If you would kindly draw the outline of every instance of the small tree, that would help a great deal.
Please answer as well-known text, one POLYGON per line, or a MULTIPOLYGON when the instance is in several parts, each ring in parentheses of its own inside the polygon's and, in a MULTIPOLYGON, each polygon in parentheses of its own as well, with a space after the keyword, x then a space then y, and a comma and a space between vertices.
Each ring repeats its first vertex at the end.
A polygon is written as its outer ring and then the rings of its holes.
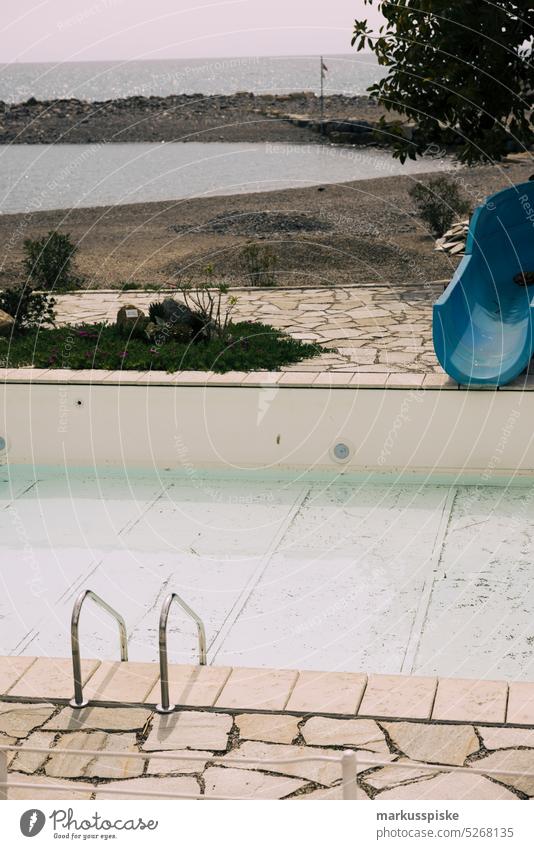
POLYGON ((0 293, 0 309, 12 316, 15 322, 14 327, 15 332, 21 332, 38 328, 42 326, 53 326, 55 322, 55 300, 47 293, 35 293, 30 286, 26 285, 15 288, 9 288, 0 293))
MULTIPOLYGON (((474 2, 463 0, 378 0, 377 6, 385 21, 376 34, 370 29, 366 20, 356 20, 352 42, 360 50, 368 48, 376 55, 379 64, 387 69, 386 76, 367 90, 381 105, 413 120, 418 128, 413 139, 409 141, 398 134, 393 154, 403 161, 408 157, 414 159, 432 142, 454 142, 459 144, 458 159, 468 163, 484 160, 499 160, 512 146, 529 146, 532 142, 531 116, 533 79, 532 62, 532 28, 533 0, 498 0, 474 2)), ((373 5, 373 0, 363 0, 364 5, 373 5)))
POLYGON ((196 284, 182 283, 177 285, 177 289, 182 294, 186 307, 198 316, 203 326, 203 334, 206 341, 216 338, 225 343, 230 339, 231 319, 232 314, 237 304, 237 297, 229 295, 229 285, 222 283, 213 285, 214 268, 210 265, 205 269, 206 277, 205 282, 196 284))
POLYGON ((76 280, 72 270, 73 259, 77 249, 71 240, 69 234, 62 234, 56 231, 51 231, 45 236, 37 240, 27 239, 23 242, 25 255, 24 264, 27 275, 34 285, 47 290, 60 290, 66 288, 76 280))
POLYGON ((418 183, 413 186, 409 193, 417 205, 420 217, 427 225, 435 237, 440 237, 448 230, 457 216, 470 213, 470 205, 462 195, 455 183, 445 177, 439 176, 425 183, 418 183))

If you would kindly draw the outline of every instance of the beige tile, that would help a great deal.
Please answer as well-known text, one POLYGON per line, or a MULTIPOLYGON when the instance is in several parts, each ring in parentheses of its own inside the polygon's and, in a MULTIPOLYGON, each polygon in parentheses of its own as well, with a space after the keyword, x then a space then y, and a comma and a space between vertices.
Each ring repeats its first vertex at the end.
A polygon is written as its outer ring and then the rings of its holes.
POLYGON ((20 368, 16 369, 8 369, 4 379, 8 382, 39 382, 46 381, 46 377, 49 373, 51 369, 27 368, 20 368))
POLYGON ((152 715, 152 711, 148 709, 121 707, 88 707, 80 710, 66 707, 46 723, 43 730, 62 731, 96 730, 117 731, 142 730, 152 715))
POLYGON ((339 751, 326 748, 305 747, 293 745, 285 745, 246 741, 238 748, 221 757, 214 759, 217 764, 232 767, 237 766, 241 760, 252 760, 250 764, 243 764, 244 769, 266 771, 279 774, 306 779, 325 785, 329 785, 339 780, 341 776, 341 763, 339 751), (319 760, 324 757, 332 758, 330 761, 319 760), (291 763, 287 760, 296 760, 296 763, 291 763))
POLYGON ((73 372, 71 380, 72 383, 83 384, 100 384, 107 380, 112 372, 110 370, 102 369, 82 369, 73 372))
POLYGON ((359 715, 423 719, 430 718, 438 679, 431 677, 408 676, 394 675, 369 675, 367 687, 358 712, 359 715))
POLYGON ((453 381, 447 374, 427 374, 424 376, 423 387, 426 389, 446 389, 457 390, 458 386, 457 382, 453 381))
POLYGON ((177 385, 206 385, 212 373, 211 371, 181 371, 177 373, 177 385))
POLYGON ((389 374, 386 385, 387 388, 412 389, 421 388, 423 384, 424 376, 423 374, 411 373, 407 372, 405 373, 397 373, 389 374))
POLYGON ((355 374, 351 382, 351 386, 359 388, 385 388, 389 372, 384 372, 368 373, 360 372, 355 374))
POLYGON ((311 386, 319 375, 319 372, 308 372, 304 371, 300 372, 294 371, 296 372, 283 372, 278 383, 279 386, 289 387, 290 386, 311 386))
POLYGON ((219 796, 234 799, 281 799, 302 788, 306 785, 306 781, 288 777, 268 775, 251 770, 219 767, 209 767, 203 777, 205 784, 205 793, 206 797, 219 796))
POLYGON ((159 667, 154 663, 111 662, 102 662, 84 690, 84 697, 92 701, 101 701, 133 703, 144 702, 148 694, 152 689, 159 675, 159 667))
POLYGON ((534 797, 534 750, 509 750, 507 751, 495 751, 482 759, 475 762, 477 769, 497 771, 490 777, 531 797, 534 797), (509 775, 507 771, 521 773, 518 775, 509 775))
POLYGON ((321 672, 301 671, 285 709, 292 711, 350 714, 356 714, 366 686, 367 676, 363 674, 332 672, 321 672))
MULTIPOLYGON (((38 658, 21 678, 9 691, 9 696, 25 697, 47 699, 69 699, 73 697, 74 688, 73 681, 72 660, 65 658, 38 658)), ((85 683, 100 665, 98 660, 84 660, 82 664, 82 679, 85 683)))
POLYGON ((247 372, 230 371, 225 373, 211 373, 208 382, 209 385, 230 385, 234 386, 239 385, 244 381, 247 376, 247 372))
POLYGON ((46 383, 68 383, 73 377, 77 372, 71 369, 54 368, 46 370, 46 383))
POLYGON ((9 702, 0 702, 0 734, 4 734, 11 738, 22 738, 27 736, 30 732, 39 727, 50 718, 55 709, 54 705, 43 703, 26 703, 9 702))
POLYGON ((365 777, 365 783, 376 790, 383 790, 421 778, 426 779, 430 778, 436 775, 440 771, 432 772, 424 768, 419 764, 415 764, 411 761, 402 758, 397 761, 395 766, 386 766, 372 773, 365 777))
MULTIPOLYGON (((169 665, 169 686, 171 703, 177 705, 203 707, 209 707, 214 705, 231 671, 231 667, 169 665)), ((160 683, 159 679, 144 701, 150 704, 158 704, 161 699, 160 683)))
POLYGON ((19 680, 27 671, 35 661, 35 657, 2 657, 0 660, 0 695, 5 695, 19 680))
POLYGON ((513 682, 509 684, 509 693, 506 720, 508 723, 529 724, 534 724, 534 683, 522 682, 513 682))
POLYGON ((283 714, 240 714, 235 717, 235 723, 239 731, 239 735, 242 740, 253 740, 257 741, 290 744, 299 734, 299 717, 283 714))
POLYGON ((250 385, 255 386, 257 385, 262 386, 267 385, 269 386, 278 384, 279 381, 282 376, 282 372, 264 372, 259 371, 248 373, 247 377, 243 381, 243 385, 249 386, 250 385))
POLYGON ((388 733, 395 746, 410 759, 424 762, 460 766, 464 765, 466 758, 480 749, 480 744, 474 729, 468 725, 436 724, 424 724, 413 722, 387 722, 382 725, 388 733))
POLYGON ((77 800, 90 799, 94 787, 88 783, 53 779, 46 776, 34 776, 10 771, 9 776, 10 783, 22 784, 22 787, 11 787, 8 791, 8 799, 13 800, 66 800, 77 800), (38 789, 28 787, 34 784, 38 785, 38 789))
POLYGON ((55 734, 51 732, 35 731, 21 743, 20 750, 12 764, 12 768, 20 772, 31 774, 41 768, 49 756, 46 752, 30 752, 24 751, 26 747, 45 748, 50 748, 55 738, 55 734))
POLYGON ((45 774, 58 778, 113 778, 120 779, 140 776, 144 772, 144 758, 133 758, 121 756, 137 752, 136 737, 135 733, 123 733, 109 734, 98 731, 91 732, 62 733, 54 748, 63 751, 52 752, 45 766, 45 774), (73 754, 68 750, 83 750, 104 752, 118 752, 114 757, 100 757, 90 754, 73 754))
POLYGON ((467 722, 474 722, 503 723, 505 720, 508 686, 505 681, 494 681, 459 679, 439 679, 432 716, 433 720, 451 720, 467 722))
POLYGON ((193 753, 189 753, 184 757, 168 758, 168 752, 165 752, 166 758, 160 756, 164 753, 158 752, 154 753, 150 758, 146 771, 148 775, 166 775, 172 773, 192 774, 197 773, 202 773, 206 766, 207 762, 213 759, 213 752, 201 751, 194 751, 194 756, 199 756, 198 760, 191 757, 193 753))
POLYGON ((480 726, 477 730, 482 739, 486 749, 491 750, 505 749, 523 747, 534 748, 534 729, 525 728, 503 727, 488 727, 480 726))
POLYGON ((373 720, 357 719, 338 719, 316 716, 306 721, 301 727, 302 736, 307 744, 325 746, 329 745, 342 747, 349 746, 380 754, 389 754, 389 749, 383 732, 373 720))
POLYGON ((431 800, 518 800, 517 796, 502 786, 493 782, 482 776, 472 775, 447 773, 433 778, 399 786, 382 792, 376 797, 377 801, 392 800, 418 801, 431 800))
POLYGON ((313 383, 313 387, 323 387, 327 388, 332 387, 345 387, 350 384, 354 377, 354 371, 347 371, 345 372, 320 372, 313 383))
POLYGON ((108 376, 103 378, 103 383, 136 384, 148 382, 148 372, 144 371, 138 371, 116 370, 108 373, 108 376))
POLYGON ((217 707, 228 708, 255 709, 284 710, 298 676, 296 671, 291 670, 245 669, 233 669, 216 703, 217 707))
POLYGON ((143 777, 121 781, 114 781, 107 784, 99 784, 95 800, 113 800, 120 799, 131 800, 147 798, 158 798, 153 796, 142 796, 147 793, 158 794, 171 794, 178 797, 182 795, 189 796, 201 794, 197 780, 192 776, 160 777, 143 777), (110 793, 109 790, 116 791, 136 791, 140 796, 133 796, 110 793))
POLYGON ((184 749, 193 749, 222 751, 226 749, 228 741, 228 737, 233 725, 233 718, 228 714, 189 710, 167 714, 156 714, 153 719, 150 733, 142 748, 146 751, 168 751, 184 749))

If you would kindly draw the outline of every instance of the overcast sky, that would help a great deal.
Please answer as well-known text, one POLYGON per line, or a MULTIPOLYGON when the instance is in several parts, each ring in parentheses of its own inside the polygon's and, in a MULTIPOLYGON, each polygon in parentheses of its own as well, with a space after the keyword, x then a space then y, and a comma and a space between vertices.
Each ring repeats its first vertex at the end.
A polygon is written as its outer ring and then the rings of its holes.
POLYGON ((163 58, 332 53, 351 52, 350 43, 353 19, 359 15, 375 23, 377 16, 375 8, 365 7, 362 0, 221 0, 214 2, 207 0, 0 0, 2 12, 0 26, 0 61, 59 61, 151 59, 163 58))

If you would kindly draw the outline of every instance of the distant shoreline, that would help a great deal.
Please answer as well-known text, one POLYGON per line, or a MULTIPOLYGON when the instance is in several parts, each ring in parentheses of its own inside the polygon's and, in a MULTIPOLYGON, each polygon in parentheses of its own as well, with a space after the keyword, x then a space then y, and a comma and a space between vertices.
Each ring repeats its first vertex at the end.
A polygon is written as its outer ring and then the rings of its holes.
MULTIPOLYGON (((321 115, 320 98, 311 92, 298 92, 286 95, 259 95, 241 92, 233 95, 177 95, 166 97, 149 97, 139 96, 95 102, 73 99, 42 101, 31 98, 23 103, 8 104, 0 101, 0 144, 88 144, 92 143, 218 141, 239 142, 294 142, 321 143, 322 139, 317 127, 321 115), (315 128, 308 126, 310 120, 315 128)), ((331 95, 324 98, 324 120, 345 120, 360 121, 372 128, 384 112, 366 96, 331 95)))

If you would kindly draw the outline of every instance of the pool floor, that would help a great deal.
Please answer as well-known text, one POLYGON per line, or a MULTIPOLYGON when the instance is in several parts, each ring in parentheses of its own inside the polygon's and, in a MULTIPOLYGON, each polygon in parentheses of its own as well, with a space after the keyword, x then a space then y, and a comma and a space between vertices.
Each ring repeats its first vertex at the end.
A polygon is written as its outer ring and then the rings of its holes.
MULTIPOLYGON (((208 640, 208 661, 217 665, 428 674, 481 678, 532 679, 534 675, 534 488, 398 482, 380 479, 319 481, 231 476, 136 474, 13 472, 0 468, 0 654, 68 656, 71 606, 81 589, 92 588, 123 614, 129 630, 130 660, 153 661, 157 659, 157 627, 160 608, 167 593, 177 591, 204 619, 208 640)), ((114 658, 118 653, 116 624, 88 603, 81 626, 82 650, 86 657, 114 658)), ((195 657, 195 627, 176 610, 171 614, 170 655, 173 662, 192 662, 195 657)))

